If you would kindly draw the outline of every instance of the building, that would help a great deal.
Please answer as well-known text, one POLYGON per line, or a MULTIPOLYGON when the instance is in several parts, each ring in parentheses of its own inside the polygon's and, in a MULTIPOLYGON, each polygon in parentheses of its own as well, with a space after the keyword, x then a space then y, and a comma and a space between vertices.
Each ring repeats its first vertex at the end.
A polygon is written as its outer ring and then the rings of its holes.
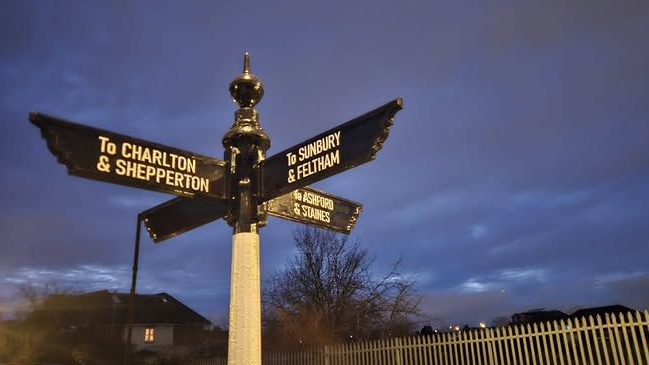
POLYGON ((622 305, 617 304, 613 305, 597 307, 585 308, 574 311, 570 316, 570 318, 577 319, 584 317, 588 317, 592 316, 594 318, 598 315, 601 317, 602 321, 606 322, 606 314, 613 315, 617 317, 621 314, 624 314, 626 319, 626 314, 629 313, 635 314, 636 310, 622 305))
POLYGON ((512 315, 512 320, 511 324, 516 325, 521 325, 537 323, 543 322, 558 321, 569 317, 566 313, 556 310, 546 310, 543 308, 535 309, 520 313, 516 313, 512 315))
MULTIPOLYGON (((82 333, 115 341, 122 342, 126 341, 129 293, 113 293, 103 290, 84 294, 66 294, 52 295, 44 299, 42 304, 30 315, 30 321, 39 323, 44 322, 59 329, 59 333, 82 333)), ((150 350, 167 349, 171 347, 190 347, 202 344, 211 322, 167 293, 156 294, 136 294, 131 342, 137 350, 150 350)))

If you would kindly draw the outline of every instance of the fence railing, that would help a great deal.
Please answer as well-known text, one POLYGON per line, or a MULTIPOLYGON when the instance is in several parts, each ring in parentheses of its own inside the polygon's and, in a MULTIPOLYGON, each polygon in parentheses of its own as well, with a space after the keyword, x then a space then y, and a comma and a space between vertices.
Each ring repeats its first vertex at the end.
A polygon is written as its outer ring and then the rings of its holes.
MULTIPOLYGON (((417 336, 401 338, 393 338, 331 346, 327 346, 320 350, 291 353, 265 354, 263 361, 264 365, 477 365, 535 365, 550 364, 565 365, 588 364, 623 365, 649 365, 649 311, 614 315, 608 314, 601 316, 564 320, 521 326, 513 326, 433 334, 429 336, 417 336)), ((222 364, 204 362, 200 365, 213 365, 222 364)))

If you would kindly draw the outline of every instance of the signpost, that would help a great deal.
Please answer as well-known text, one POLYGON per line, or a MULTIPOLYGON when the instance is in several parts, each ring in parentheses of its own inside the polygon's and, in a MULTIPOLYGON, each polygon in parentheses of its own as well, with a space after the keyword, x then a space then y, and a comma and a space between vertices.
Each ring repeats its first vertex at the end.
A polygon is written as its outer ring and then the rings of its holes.
MULTIPOLYGON (((173 199, 139 214, 135 255, 137 256, 139 243, 139 222, 143 220, 154 242, 159 242, 223 217, 233 227, 228 358, 229 365, 261 365, 261 322, 258 229, 266 224, 266 214, 347 234, 352 230, 362 209, 361 204, 306 186, 374 159, 387 137, 395 115, 402 107, 402 99, 398 98, 380 107, 298 144, 267 159, 265 155, 272 142, 259 123, 258 113, 254 108, 264 95, 263 83, 250 71, 249 54, 245 53, 243 72, 230 83, 230 93, 240 108, 235 113, 235 121, 223 138, 224 156, 221 160, 67 121, 40 113, 30 113, 29 120, 39 128, 50 150, 68 169, 69 174, 101 181, 178 195, 173 199)), ((137 261, 135 257, 131 295, 134 296, 137 261)))

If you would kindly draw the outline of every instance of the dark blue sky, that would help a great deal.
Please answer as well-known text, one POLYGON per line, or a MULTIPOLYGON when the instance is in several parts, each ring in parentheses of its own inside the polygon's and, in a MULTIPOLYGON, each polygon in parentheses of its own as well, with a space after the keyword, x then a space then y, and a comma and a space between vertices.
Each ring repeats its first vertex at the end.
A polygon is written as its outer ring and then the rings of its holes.
MULTIPOLYGON (((264 82, 266 94, 258 108, 262 125, 273 140, 269 156, 401 95, 405 104, 377 160, 314 185, 320 189, 364 203, 364 210, 353 233, 375 258, 377 276, 403 255, 402 273, 418 279, 425 314, 450 322, 475 322, 536 307, 560 309, 618 303, 641 309, 649 308, 649 3, 642 1, 572 3, 552 0, 536 5, 517 1, 473 2, 308 2, 122 1, 4 1, 0 18, 0 165, 2 169, 0 225, 0 308, 6 313, 16 308, 16 286, 54 281, 87 289, 128 290, 136 213, 167 200, 170 196, 67 176, 26 116, 32 110, 215 157, 222 157, 221 137, 232 123, 236 106, 229 101, 228 84, 241 70, 243 52, 250 51, 252 71, 264 82)), ((157 245, 143 239, 138 289, 143 292, 169 292, 206 315, 224 319, 228 301, 231 229, 221 220, 157 245)), ((281 268, 293 252, 290 232, 298 225, 273 218, 261 232, 262 278, 281 268)))

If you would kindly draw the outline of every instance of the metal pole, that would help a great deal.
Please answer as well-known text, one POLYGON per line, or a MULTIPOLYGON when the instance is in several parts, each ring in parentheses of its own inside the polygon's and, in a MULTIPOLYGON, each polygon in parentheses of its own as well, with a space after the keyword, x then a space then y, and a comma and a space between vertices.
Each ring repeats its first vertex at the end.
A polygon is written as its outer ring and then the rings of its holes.
POLYGON ((128 305, 127 334, 125 343, 124 362, 123 360, 124 365, 129 365, 131 361, 131 349, 132 327, 133 319, 134 315, 135 299, 137 275, 138 268, 139 254, 141 226, 142 219, 141 214, 138 214, 137 219, 136 228, 135 243, 132 272, 131 288, 130 289, 128 305))
POLYGON ((259 124, 257 112, 254 108, 263 95, 263 86, 260 80, 250 72, 249 57, 247 52, 244 57, 243 73, 237 76, 230 86, 230 92, 234 100, 241 108, 235 112, 235 122, 223 138, 223 144, 226 149, 225 158, 229 166, 229 196, 232 202, 229 213, 226 219, 233 228, 229 322, 228 351, 228 365, 261 365, 261 304, 259 242, 258 228, 264 224, 264 216, 257 209, 261 190, 258 167, 270 144, 270 140, 259 124))

